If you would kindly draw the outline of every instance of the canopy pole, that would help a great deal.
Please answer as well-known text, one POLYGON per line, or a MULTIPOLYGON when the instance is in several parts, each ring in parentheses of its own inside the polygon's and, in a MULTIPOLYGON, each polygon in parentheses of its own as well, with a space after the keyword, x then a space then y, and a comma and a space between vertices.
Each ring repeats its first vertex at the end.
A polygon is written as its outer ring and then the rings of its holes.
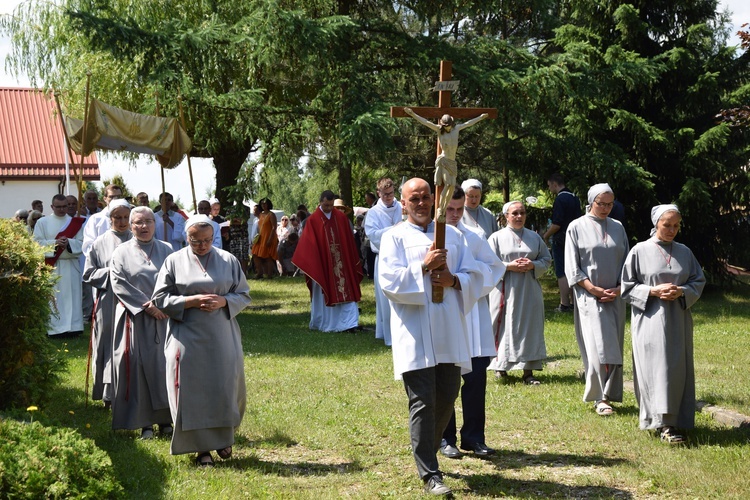
MULTIPOLYGON (((162 187, 161 193, 159 197, 160 201, 161 211, 162 217, 167 214, 170 207, 166 207, 166 198, 162 195, 166 192, 165 185, 165 178, 164 167, 160 164, 161 183, 162 187)), ((155 116, 160 117, 159 108, 158 92, 155 92, 155 116)), ((163 241, 169 242, 168 237, 168 225, 164 222, 164 237, 163 241)))
MULTIPOLYGON (((67 146, 68 155, 71 161, 74 157, 72 148, 69 139, 65 125, 60 103, 59 102, 58 94, 53 88, 52 93, 61 125, 66 146, 67 146)), ((84 205, 83 195, 80 184, 78 184, 79 213, 81 216, 84 205)), ((68 184, 71 179, 68 178, 68 184)), ((73 163, 74 169, 76 165, 73 163)))
MULTIPOLYGON (((82 199, 81 191, 82 175, 85 157, 84 152, 86 145, 86 131, 88 123, 89 108, 90 88, 91 71, 87 71, 87 76, 85 100, 84 120, 83 125, 80 161, 80 167, 78 173, 78 179, 77 181, 79 193, 79 199, 82 199)), ((89 389, 89 380, 92 357, 93 341, 93 335, 90 338, 87 358, 85 388, 85 406, 87 407, 88 403, 89 389)))
MULTIPOLYGON (((187 159, 192 193, 193 203, 193 208, 196 213, 197 211, 197 204, 194 184, 193 175, 190 156, 190 152, 188 150, 187 159)), ((180 115, 181 124, 184 130, 187 131, 184 116, 182 102, 182 97, 178 94, 179 113, 180 115)))
POLYGON ((80 167, 78 171, 78 176, 77 180, 79 195, 79 200, 82 200, 81 186, 82 184, 82 177, 85 157, 84 152, 86 145, 86 133, 88 124, 89 114, 90 85, 91 75, 91 70, 86 72, 87 77, 85 99, 85 103, 84 118, 82 136, 82 142, 80 160, 80 167))

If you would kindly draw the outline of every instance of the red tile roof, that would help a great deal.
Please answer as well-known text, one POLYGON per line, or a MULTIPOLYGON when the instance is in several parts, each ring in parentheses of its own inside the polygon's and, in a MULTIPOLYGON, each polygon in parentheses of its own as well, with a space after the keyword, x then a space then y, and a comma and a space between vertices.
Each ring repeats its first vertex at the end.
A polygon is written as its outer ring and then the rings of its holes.
MULTIPOLYGON (((62 128, 52 96, 35 89, 23 88, 0 88, 0 179, 31 180, 59 179, 65 176, 65 151, 62 128)), ((99 180, 100 175, 97 157, 95 153, 84 159, 83 179, 88 181, 99 180)), ((74 154, 70 162, 71 177, 75 176, 80 165, 80 156, 74 154)))

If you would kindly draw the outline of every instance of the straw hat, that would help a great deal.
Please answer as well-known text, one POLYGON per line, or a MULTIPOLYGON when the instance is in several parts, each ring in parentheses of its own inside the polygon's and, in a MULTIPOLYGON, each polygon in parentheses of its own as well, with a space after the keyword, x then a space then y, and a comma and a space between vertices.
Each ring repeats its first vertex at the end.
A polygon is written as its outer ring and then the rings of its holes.
POLYGON ((352 212, 351 208, 346 205, 345 204, 343 200, 343 199, 338 198, 334 200, 334 208, 341 209, 348 215, 352 212))

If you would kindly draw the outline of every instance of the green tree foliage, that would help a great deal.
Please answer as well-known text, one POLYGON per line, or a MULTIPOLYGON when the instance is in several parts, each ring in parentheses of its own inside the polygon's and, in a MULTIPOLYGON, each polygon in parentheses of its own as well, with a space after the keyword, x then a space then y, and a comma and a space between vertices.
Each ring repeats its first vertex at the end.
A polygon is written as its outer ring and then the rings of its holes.
POLYGON ((179 0, 174 2, 65 0, 58 5, 32 1, 1 24, 13 37, 15 50, 9 64, 50 86, 67 89, 69 107, 80 110, 85 70, 93 71, 95 94, 108 102, 146 113, 158 112, 163 115, 177 115, 180 94, 197 156, 213 157, 217 170, 217 195, 226 207, 228 198, 268 196, 288 208, 302 200, 313 207, 322 188, 338 191, 348 204, 358 204, 380 175, 432 178, 436 137, 409 119, 390 119, 389 105, 435 105, 437 96, 429 91, 437 77, 439 60, 451 60, 460 89, 452 95, 453 106, 498 107, 498 118, 464 131, 458 152, 459 178, 479 177, 488 193, 501 191, 504 200, 519 186, 543 188, 548 174, 560 170, 580 195, 594 182, 609 181, 624 204, 635 239, 647 236, 649 206, 663 202, 680 202, 684 217, 683 240, 694 248, 699 258, 716 276, 738 223, 746 215, 748 188, 748 137, 746 131, 714 119, 718 112, 748 104, 748 55, 726 47, 728 18, 717 11, 717 0, 606 1, 602 0, 494 0, 479 2, 312 0, 253 0, 246 2, 179 0))
POLYGON ((0 329, 0 409, 43 404, 59 381, 59 374, 66 369, 65 360, 47 337, 47 329, 55 277, 51 268, 44 263, 44 251, 29 234, 25 225, 0 218, 0 309, 3 313, 0 329))
POLYGON ((750 185, 747 168, 749 137, 715 121, 716 112, 734 99, 738 92, 747 93, 748 60, 746 56, 738 57, 733 48, 726 47, 727 18, 716 11, 716 1, 602 2, 593 0, 573 2, 569 23, 559 28, 553 42, 559 49, 558 61, 568 70, 571 94, 558 108, 564 120, 556 133, 562 138, 570 140, 567 147, 560 150, 562 167, 569 173, 581 194, 590 183, 608 181, 628 209, 629 226, 638 240, 645 240, 651 227, 649 218, 650 208, 653 204, 677 202, 683 214, 683 231, 680 239, 692 248, 700 262, 717 278, 723 273, 723 263, 743 213, 737 207, 746 207, 750 185))

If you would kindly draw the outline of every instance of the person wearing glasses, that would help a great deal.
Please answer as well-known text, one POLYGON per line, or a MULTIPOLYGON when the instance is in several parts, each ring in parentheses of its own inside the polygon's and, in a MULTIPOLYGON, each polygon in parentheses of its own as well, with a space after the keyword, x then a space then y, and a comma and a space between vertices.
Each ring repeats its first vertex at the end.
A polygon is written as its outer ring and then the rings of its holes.
MULTIPOLYGON (((392 180, 387 177, 383 177, 377 182, 378 201, 368 211, 364 221, 364 232, 369 240, 369 249, 375 254, 374 265, 374 272, 376 276, 379 265, 378 255, 381 240, 383 235, 394 226, 401 222, 403 207, 396 199, 395 186, 392 180)), ((374 287, 376 314, 376 325, 375 338, 384 340, 385 345, 390 346, 392 342, 390 323, 390 303, 383 293, 378 280, 374 280, 374 287)))
POLYGON ((506 271, 502 281, 498 282, 490 294, 490 308, 497 355, 490 365, 498 378, 508 381, 508 370, 523 370, 522 381, 528 385, 539 385, 540 381, 533 374, 533 370, 542 370, 542 364, 547 356, 544 335, 545 316, 539 312, 544 310, 543 293, 539 280, 551 265, 551 255, 542 237, 535 232, 525 228, 527 212, 523 202, 511 201, 504 205, 503 212, 508 225, 490 236, 489 242, 492 249, 505 265, 506 271))
POLYGON ((167 316, 156 307, 151 300, 158 272, 166 258, 173 251, 170 245, 155 238, 155 215, 149 207, 137 206, 130 213, 130 228, 133 238, 119 246, 113 252, 109 268, 111 287, 117 299, 114 314, 113 351, 113 368, 112 429, 141 429, 141 439, 153 438, 153 425, 158 423, 163 436, 172 433, 171 417, 167 395, 164 347, 166 336, 167 316))
POLYGON ((123 198, 122 188, 117 185, 111 184, 105 187, 103 199, 106 206, 103 210, 89 215, 84 225, 83 236, 83 244, 82 251, 84 256, 88 256, 91 246, 96 239, 110 229, 110 211, 109 206, 112 201, 123 198))
POLYGON ((44 218, 39 211, 34 210, 28 215, 29 227, 35 240, 47 250, 45 254, 45 263, 53 268, 57 280, 54 287, 54 298, 51 304, 52 308, 47 332, 49 337, 56 338, 74 337, 81 334, 83 329, 83 319, 81 315, 81 268, 79 262, 82 244, 82 219, 69 217, 66 212, 67 202, 64 195, 58 194, 53 197, 51 202, 52 214, 44 218))
POLYGON ((209 217, 205 215, 195 215, 186 221, 188 246, 168 256, 160 269, 151 301, 168 317, 165 348, 167 389, 171 415, 174 424, 170 452, 174 455, 197 452, 195 459, 198 466, 213 466, 212 449, 223 459, 231 457, 235 430, 239 427, 246 407, 246 394, 241 333, 236 317, 250 302, 249 288, 240 263, 232 254, 212 245, 214 228, 209 217))
POLYGON ((625 304, 620 295, 621 271, 629 250, 628 238, 622 224, 608 216, 613 207, 615 196, 610 186, 604 182, 591 187, 588 192, 588 206, 585 214, 572 222, 567 229, 565 245, 565 273, 574 297, 574 325, 585 372, 584 402, 594 402, 596 413, 601 416, 608 416, 614 413, 611 402, 621 402, 623 389, 623 354, 625 315, 625 304))

